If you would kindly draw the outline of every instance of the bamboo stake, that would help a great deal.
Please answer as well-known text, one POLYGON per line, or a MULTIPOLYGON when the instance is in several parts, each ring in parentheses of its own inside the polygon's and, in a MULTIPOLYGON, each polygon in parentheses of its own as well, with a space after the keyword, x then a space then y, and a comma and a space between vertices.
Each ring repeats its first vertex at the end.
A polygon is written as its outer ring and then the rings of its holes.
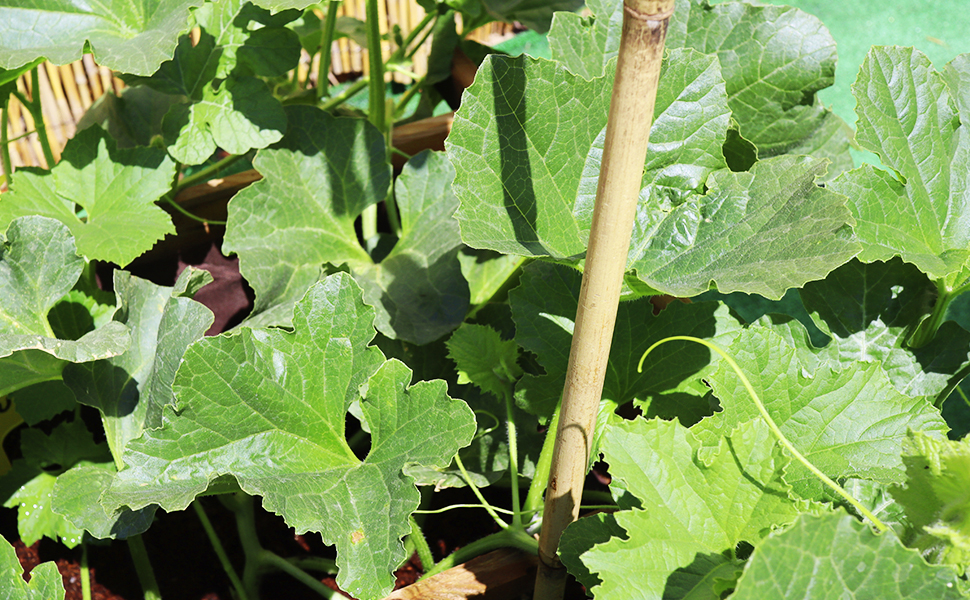
POLYGON ((602 392, 614 327, 622 279, 625 269, 654 108, 667 25, 674 9, 674 0, 625 0, 622 34, 597 193, 564 390, 556 443, 544 505, 543 524, 539 542, 539 567, 534 595, 534 600, 557 600, 562 598, 567 573, 556 555, 559 541, 564 528, 577 518, 591 451, 593 432, 602 392))

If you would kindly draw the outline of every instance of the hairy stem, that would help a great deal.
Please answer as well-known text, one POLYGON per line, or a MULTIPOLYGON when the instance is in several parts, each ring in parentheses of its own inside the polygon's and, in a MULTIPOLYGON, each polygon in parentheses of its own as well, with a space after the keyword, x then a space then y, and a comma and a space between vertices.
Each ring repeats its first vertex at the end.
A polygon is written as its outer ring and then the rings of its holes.
MULTIPOLYGON (((536 464, 535 471, 527 496, 525 503, 522 508, 523 512, 534 514, 542 510, 544 500, 543 496, 548 479, 556 437, 555 433, 558 427, 560 408, 558 404, 552 417, 536 464)), ((528 515, 525 520, 530 520, 532 515, 528 515)))
POLYGON ((248 596, 238 575, 230 562, 223 546, 203 508, 198 500, 192 502, 192 506, 201 523, 206 534, 224 570, 231 582, 239 600, 248 600, 248 596))
POLYGON ((31 69, 31 91, 32 99, 30 103, 26 105, 33 118, 43 153, 49 169, 54 167, 55 162, 47 132, 42 109, 39 79, 39 65, 31 69))
POLYGON ((82 540, 82 552, 80 568, 80 573, 82 593, 83 600, 92 600, 91 591, 90 572, 88 564, 88 550, 87 543, 82 540))
POLYGON ((337 17, 337 13, 342 0, 331 0, 327 6, 323 32, 322 43, 320 49, 320 57, 318 65, 317 80, 317 96, 318 100, 323 97, 329 95, 329 75, 331 68, 331 55, 337 17))
POLYGON ((538 544, 535 539, 522 529, 508 528, 472 542, 460 548, 440 561, 420 578, 426 579, 471 559, 496 549, 510 547, 519 549, 532 554, 536 554, 538 550, 538 544))
POLYGON ((129 551, 135 565, 136 573, 142 588, 145 600, 161 600, 161 596, 155 575, 153 570, 141 535, 135 535, 127 538, 129 551))
POLYGON ((434 564, 434 559, 429 546, 422 530, 412 515, 409 519, 411 527, 411 532, 408 537, 413 543, 424 570, 430 569, 434 564))

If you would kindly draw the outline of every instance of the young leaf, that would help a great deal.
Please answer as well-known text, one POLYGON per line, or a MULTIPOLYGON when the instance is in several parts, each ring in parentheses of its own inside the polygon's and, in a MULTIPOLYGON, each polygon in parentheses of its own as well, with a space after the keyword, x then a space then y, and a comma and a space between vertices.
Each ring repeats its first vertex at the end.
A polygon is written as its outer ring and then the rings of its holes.
POLYGON ((101 414, 107 440, 116 464, 120 469, 122 452, 129 441, 140 436, 144 427, 160 427, 163 406, 175 403, 171 388, 175 373, 189 344, 200 338, 212 323, 213 315, 208 308, 181 295, 188 285, 188 281, 201 275, 211 281, 209 274, 195 269, 185 269, 173 288, 160 286, 132 276, 124 271, 115 271, 114 284, 118 308, 114 319, 130 328, 132 344, 124 355, 80 365, 69 365, 63 372, 64 382, 74 393, 78 401, 98 409, 101 414))
POLYGON ((761 600, 767 598, 782 600, 828 600, 834 598, 878 598, 882 600, 906 600, 914 598, 953 600, 962 597, 956 587, 956 576, 950 569, 929 566, 916 552, 904 548, 891 533, 876 535, 864 524, 840 511, 819 516, 803 515, 788 529, 773 534, 755 549, 733 595, 732 600, 761 600))
MULTIPOLYGON (((620 405, 633 401, 653 414, 678 415, 690 424, 709 412, 710 408, 705 396, 708 389, 698 382, 713 370, 718 362, 705 347, 675 341, 661 346, 650 358, 643 373, 637 373, 637 363, 643 352, 655 342, 672 335, 690 335, 710 339, 718 344, 731 344, 742 327, 728 312, 727 307, 714 303, 681 304, 673 303, 657 316, 653 316, 653 306, 644 298, 619 304, 603 397, 620 405)), ((582 275, 576 269, 534 262, 524 269, 521 285, 510 293, 517 343, 535 354, 547 375, 537 377, 528 375, 521 379, 516 390, 517 399, 524 408, 544 420, 550 417, 560 396, 565 377, 582 275)))
POLYGON ((179 405, 165 408, 162 428, 144 431, 142 438, 128 443, 123 460, 127 463, 101 501, 109 510, 122 505, 137 508, 156 503, 166 510, 182 510, 220 476, 233 476, 244 491, 263 496, 264 507, 280 514, 298 531, 320 531, 325 542, 338 545, 339 586, 359 598, 378 598, 389 592, 394 580, 389 573, 406 557, 400 539, 411 531, 407 518, 418 505, 419 495, 406 471, 413 465, 446 466, 460 447, 468 444, 475 430, 474 417, 466 405, 447 396, 444 382, 421 382, 408 388, 412 373, 398 361, 384 361, 380 351, 367 345, 373 337, 374 309, 362 303, 360 290, 348 274, 338 273, 311 287, 294 311, 293 331, 241 329, 234 334, 201 340, 188 348, 174 385, 179 405), (363 462, 355 456, 343 434, 347 410, 357 400, 371 435, 371 449, 363 462))
POLYGON ((109 458, 106 447, 102 444, 95 444, 91 434, 81 421, 61 423, 48 436, 36 429, 28 429, 23 432, 21 447, 24 458, 14 462, 14 478, 22 482, 18 489, 8 497, 3 498, 5 507, 18 507, 18 530, 24 542, 29 545, 42 537, 58 540, 72 548, 81 542, 83 532, 69 520, 54 510, 52 499, 52 492, 60 473, 80 462, 101 461, 109 458))
POLYGON ((65 226, 50 218, 34 216, 19 218, 11 223, 0 246, 0 396, 42 382, 58 379, 66 362, 86 362, 118 355, 127 349, 130 341, 127 330, 122 324, 110 324, 91 332, 75 341, 56 339, 47 318, 49 311, 73 287, 81 272, 83 260, 77 256, 73 237, 65 226))
MULTIPOLYGON (((462 227, 462 238, 468 245, 509 254, 574 258, 585 252, 604 139, 613 72, 596 81, 587 81, 570 73, 556 62, 525 57, 513 58, 490 56, 483 64, 473 85, 466 91, 447 145, 449 156, 456 167, 455 192, 462 204, 456 215, 462 227)), ((716 58, 685 50, 672 52, 661 73, 644 183, 674 187, 679 194, 702 185, 709 172, 725 166, 720 150, 729 121, 729 112, 716 58)))
POLYGON ((683 203, 642 204, 631 245, 629 264, 639 279, 654 289, 682 297, 698 295, 715 286, 723 293, 738 291, 756 293, 771 299, 780 299, 786 290, 823 277, 834 268, 846 262, 860 250, 850 226, 854 222, 845 204, 847 198, 816 185, 816 179, 826 167, 823 161, 806 157, 782 156, 760 161, 749 172, 735 173, 724 170, 713 174, 709 192, 705 196, 692 195, 683 203))
POLYGON ((638 419, 632 422, 614 421, 605 433, 602 448, 616 488, 633 495, 640 503, 637 507, 614 514, 615 522, 627 532, 627 539, 615 538, 596 546, 579 557, 584 565, 603 581, 592 590, 597 598, 658 598, 662 596, 669 577, 679 568, 690 566, 697 554, 719 554, 744 540, 756 546, 773 528, 792 522, 806 507, 805 503, 793 500, 781 477, 788 462, 763 421, 744 422, 727 437, 720 439, 716 450, 710 453, 701 452, 701 443, 685 428, 673 422, 638 419))
POLYGON ((964 100, 957 106, 953 97, 968 93, 958 75, 965 60, 955 62, 949 80, 933 69, 929 59, 916 49, 897 47, 872 47, 852 88, 857 99, 858 129, 857 140, 863 147, 879 154, 883 163, 893 170, 892 174, 867 165, 843 175, 832 183, 831 188, 850 197, 850 206, 857 221, 856 233, 863 244, 862 261, 886 260, 898 255, 935 280, 945 279, 948 285, 960 285, 970 273, 970 174, 970 136, 965 125, 970 119, 964 100), (950 89, 948 82, 959 87, 950 89))
POLYGON ((23 570, 15 549, 6 539, 0 536, 0 582, 11 600, 49 600, 53 598, 63 598, 65 594, 62 578, 55 563, 51 561, 46 562, 34 568, 31 572, 29 583, 23 580, 23 570))
POLYGON ((170 216, 153 203, 170 190, 175 171, 175 164, 163 150, 155 148, 118 149, 113 139, 97 126, 76 133, 65 148, 61 160, 50 172, 30 168, 17 170, 15 188, 0 199, 0 228, 4 228, 15 218, 28 215, 40 215, 57 219, 66 225, 76 239, 78 252, 90 260, 105 260, 124 266, 149 249, 166 234, 175 233, 170 216), (79 218, 75 205, 79 205, 86 211, 86 219, 79 218))
POLYGON ((499 398, 504 398, 514 383, 523 373, 517 362, 520 350, 513 340, 503 340, 497 331, 487 326, 468 324, 463 324, 446 343, 449 357, 456 362, 459 375, 458 384, 472 383, 485 392, 490 393, 499 398))
POLYGON ((904 486, 894 487, 891 491, 893 497, 904 507, 909 525, 901 537, 906 545, 919 551, 922 556, 932 563, 951 565, 962 576, 970 567, 970 497, 966 494, 970 486, 970 438, 956 441, 934 439, 920 432, 910 432, 903 446, 903 462, 906 466, 907 479, 904 486))
POLYGON ((171 57, 178 35, 189 28, 189 10, 202 5, 202 0, 111 0, 93 3, 80 3, 58 0, 26 4, 21 0, 0 0, 0 67, 14 68, 42 56, 56 64, 66 64, 80 59, 85 48, 90 47, 98 64, 114 70, 147 76, 155 71, 161 62, 171 57))
MULTIPOLYGON (((904 396, 894 389, 885 372, 879 364, 861 363, 837 370, 828 362, 820 363, 812 373, 798 358, 798 353, 770 328, 750 327, 742 332, 727 351, 740 365, 768 412, 786 437, 809 461, 832 478, 855 477, 887 483, 902 482, 903 468, 898 451, 908 429, 926 431, 943 439, 948 428, 937 410, 924 399, 904 396)), ((712 447, 721 436, 747 420, 760 418, 757 407, 732 368, 722 361, 717 371, 708 379, 724 410, 700 422, 693 430, 712 447)), ((784 477, 799 494, 813 499, 823 493, 822 483, 801 464, 793 463, 784 477)))
POLYGON ((882 364, 897 391, 913 397, 921 396, 931 398, 935 402, 948 394, 957 383, 962 369, 970 363, 970 333, 955 322, 945 322, 931 342, 919 348, 912 348, 905 343, 913 330, 930 311, 937 295, 936 286, 914 266, 896 258, 885 262, 872 262, 867 264, 853 260, 832 272, 822 281, 810 282, 800 291, 805 307, 820 329, 832 337, 832 341, 817 353, 821 359, 833 361, 836 365, 849 366, 859 361, 882 364))

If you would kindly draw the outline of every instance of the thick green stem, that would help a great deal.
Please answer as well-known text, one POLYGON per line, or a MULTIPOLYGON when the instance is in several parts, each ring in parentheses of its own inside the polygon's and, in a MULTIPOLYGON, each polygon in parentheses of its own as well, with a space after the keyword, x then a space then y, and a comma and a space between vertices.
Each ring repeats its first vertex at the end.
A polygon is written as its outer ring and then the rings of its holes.
POLYGON ((9 96, 3 99, 2 110, 0 110, 0 168, 2 168, 7 180, 8 189, 12 188, 12 165, 9 147, 9 126, 8 122, 9 116, 8 112, 9 96))
POLYGON ((80 573, 82 593, 83 600, 92 600, 91 591, 90 572, 88 562, 88 550, 87 543, 82 540, 82 552, 80 568, 80 573))
POLYGON ((471 559, 496 549, 510 547, 519 549, 534 555, 538 552, 538 542, 522 529, 510 528, 495 533, 470 543, 454 552, 440 561, 431 569, 424 574, 421 579, 426 579, 471 559))
POLYGON ((175 194, 183 190, 217 177, 220 171, 224 170, 245 156, 245 154, 239 154, 229 155, 213 164, 200 170, 189 176, 185 177, 178 181, 175 187, 175 194))
POLYGON ((329 558, 314 556, 308 556, 306 557, 291 557, 287 559, 289 563, 298 568, 305 570, 310 570, 328 574, 334 574, 338 571, 335 561, 329 558))
POLYGON ((531 520, 531 515, 541 511, 543 506, 544 499, 543 497, 548 479, 555 445, 555 438, 559 420, 560 407, 558 404, 551 420, 535 467, 535 471, 522 511, 530 514, 526 520, 531 520))
POLYGON ((486 500, 472 480, 462 462, 460 456, 456 455, 454 460, 467 484, 469 488, 479 500, 484 508, 500 528, 504 529, 508 529, 508 524, 501 519, 490 504, 486 500))
POLYGON ((319 104, 319 109, 326 111, 336 107, 345 102, 369 86, 369 77, 363 77, 350 85, 341 93, 319 104))
POLYGON ((638 365, 638 372, 642 372, 642 367, 645 359, 650 352, 658 346, 669 341, 680 340, 695 342, 705 346, 719 354, 732 368, 738 376, 762 417, 781 445, 799 462, 813 473, 817 478, 856 508, 862 515, 869 519, 881 533, 889 528, 884 524, 870 511, 837 483, 831 479, 800 453, 787 439, 768 412, 748 379, 734 359, 715 344, 706 340, 690 336, 671 336, 655 343, 645 351, 638 365))
POLYGON ((248 600, 248 596, 242 583, 231 563, 219 538, 199 501, 197 500, 192 503, 192 506, 199 519, 208 538, 223 568, 234 588, 238 599, 241 600, 248 600))
POLYGON ((331 68, 331 55, 337 17, 337 13, 342 0, 331 0, 327 6, 327 11, 325 20, 317 74, 317 99, 329 95, 329 75, 331 68))
POLYGON ((39 70, 40 66, 35 66, 31 71, 31 88, 32 99, 30 103, 26 105, 34 121, 43 153, 49 169, 54 167, 55 161, 50 144, 47 133, 43 115, 40 90, 39 77, 39 70))
POLYGON ((284 572, 308 587, 325 598, 342 597, 346 597, 331 589, 315 578, 283 558, 268 550, 262 550, 257 557, 258 563, 267 567, 284 572))
POLYGON ((133 560, 138 578, 143 591, 145 600, 161 600, 161 596, 157 582, 141 535, 134 535, 127 539, 130 554, 133 560))
POLYGON ((423 532, 413 516, 408 518, 411 526, 411 532, 408 537, 412 542, 422 564, 423 569, 428 570, 434 565, 434 559, 429 546, 423 532))
POLYGON ((514 404, 512 389, 512 384, 508 383, 503 391, 505 396, 506 418, 509 455, 509 469, 511 480, 511 489, 512 503, 514 512, 511 527, 518 529, 522 527, 522 521, 521 514, 522 506, 520 502, 519 475, 517 439, 517 432, 515 423, 514 404))

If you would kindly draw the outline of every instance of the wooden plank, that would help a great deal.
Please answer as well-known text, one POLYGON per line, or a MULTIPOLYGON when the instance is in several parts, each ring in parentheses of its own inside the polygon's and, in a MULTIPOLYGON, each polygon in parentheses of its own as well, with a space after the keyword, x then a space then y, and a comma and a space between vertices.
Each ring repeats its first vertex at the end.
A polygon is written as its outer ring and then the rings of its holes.
POLYGON ((387 596, 384 600, 463 600, 471 598, 483 600, 512 600, 520 598, 525 592, 530 598, 538 561, 536 556, 512 549, 499 549, 471 560, 466 563, 429 578, 400 589, 387 596))

